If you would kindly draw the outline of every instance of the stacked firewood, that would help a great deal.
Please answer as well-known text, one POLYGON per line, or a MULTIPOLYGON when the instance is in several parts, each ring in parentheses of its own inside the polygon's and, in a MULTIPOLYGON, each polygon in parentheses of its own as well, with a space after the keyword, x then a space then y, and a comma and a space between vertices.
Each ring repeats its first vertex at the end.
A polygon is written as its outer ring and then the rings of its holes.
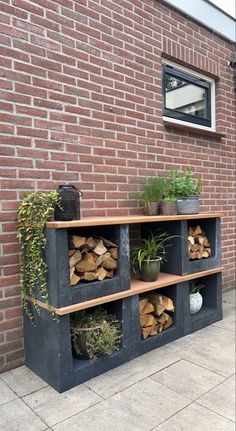
POLYGON ((101 237, 86 237, 75 235, 69 236, 69 255, 70 279, 71 285, 75 285, 82 281, 91 281, 98 280, 102 281, 106 278, 112 278, 114 274, 114 270, 117 268, 118 250, 117 245, 110 241, 101 237))
POLYGON ((141 329, 141 333, 142 339, 146 339, 148 336, 152 336, 156 335, 169 327, 173 324, 173 319, 169 312, 174 312, 175 309, 173 301, 168 297, 164 295, 155 293, 156 292, 150 292, 140 297, 139 302, 140 323, 141 329))
POLYGON ((207 237, 202 229, 198 224, 196 227, 189 227, 188 236, 188 252, 189 258, 190 260, 194 259, 198 259, 207 258, 212 255, 211 254, 211 249, 209 241, 207 237))

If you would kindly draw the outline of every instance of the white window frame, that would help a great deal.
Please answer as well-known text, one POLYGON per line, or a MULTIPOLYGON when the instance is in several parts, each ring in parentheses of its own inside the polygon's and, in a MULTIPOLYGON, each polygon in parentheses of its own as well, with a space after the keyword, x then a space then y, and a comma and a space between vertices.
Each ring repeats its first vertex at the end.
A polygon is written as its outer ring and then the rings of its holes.
POLYGON ((181 65, 165 59, 162 63, 162 66, 167 65, 171 66, 176 69, 184 72, 195 77, 197 77, 204 80, 208 83, 210 84, 211 90, 211 97, 210 101, 211 105, 211 127, 197 124, 189 121, 185 121, 167 116, 163 115, 163 120, 167 122, 193 128, 215 132, 216 130, 216 121, 215 110, 216 106, 215 101, 215 80, 203 74, 196 72, 191 69, 188 68, 181 65))

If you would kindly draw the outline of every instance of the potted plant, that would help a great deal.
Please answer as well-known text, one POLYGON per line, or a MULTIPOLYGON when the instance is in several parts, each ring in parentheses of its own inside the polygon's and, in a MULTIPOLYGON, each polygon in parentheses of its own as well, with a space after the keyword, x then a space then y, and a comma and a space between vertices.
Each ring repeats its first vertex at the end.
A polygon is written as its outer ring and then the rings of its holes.
POLYGON ((201 178, 193 179, 193 174, 191 170, 187 170, 181 175, 178 170, 172 170, 170 180, 171 184, 171 188, 173 192, 173 195, 177 197, 177 208, 178 214, 194 214, 199 212, 199 197, 201 185, 201 178))
POLYGON ((193 315, 199 312, 202 306, 203 302, 203 298, 201 294, 200 295, 200 290, 204 287, 206 287, 204 285, 198 282, 198 280, 194 280, 190 281, 189 295, 190 307, 190 314, 193 315))
POLYGON ((40 296, 43 301, 48 304, 48 295, 46 281, 47 266, 43 258, 43 249, 45 248, 46 240, 44 233, 44 229, 46 222, 52 218, 55 208, 60 205, 60 199, 58 193, 54 191, 48 193, 38 192, 27 192, 19 206, 18 215, 18 234, 17 236, 20 241, 20 254, 21 276, 20 283, 22 300, 24 310, 29 317, 33 322, 33 316, 30 310, 26 295, 30 295, 33 301, 36 311, 40 312, 36 302, 36 296, 40 296))
POLYGON ((163 193, 165 189, 165 185, 166 179, 163 177, 152 177, 154 178, 149 178, 143 188, 138 194, 138 199, 144 202, 145 206, 145 211, 146 215, 156 215, 159 213, 160 203, 163 193))
POLYGON ((163 215, 176 215, 177 213, 177 201, 175 196, 171 195, 166 195, 168 196, 164 196, 161 205, 161 211, 163 215))
POLYGON ((108 355, 119 349, 121 334, 120 336, 121 322, 114 315, 108 314, 106 310, 101 307, 97 307, 92 311, 83 310, 74 314, 71 319, 71 326, 72 342, 74 354, 78 359, 86 359, 95 360, 99 354, 108 355))
POLYGON ((162 232, 154 234, 152 231, 146 239, 141 239, 141 243, 139 246, 131 248, 131 265, 135 274, 137 271, 141 279, 141 280, 149 282, 156 281, 160 272, 160 267, 162 260, 165 258, 167 242, 174 236, 169 236, 167 232, 162 232))

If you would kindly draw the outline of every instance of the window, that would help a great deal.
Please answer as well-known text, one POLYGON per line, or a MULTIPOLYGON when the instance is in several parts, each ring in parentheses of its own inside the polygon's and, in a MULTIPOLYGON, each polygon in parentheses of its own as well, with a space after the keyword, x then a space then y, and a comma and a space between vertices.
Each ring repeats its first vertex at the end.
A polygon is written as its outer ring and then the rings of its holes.
POLYGON ((169 62, 163 65, 163 83, 164 105, 164 117, 169 121, 181 124, 187 124, 199 128, 215 130, 215 108, 214 104, 215 98, 215 84, 213 79, 212 79, 191 71, 181 66, 177 66, 173 63, 169 62))

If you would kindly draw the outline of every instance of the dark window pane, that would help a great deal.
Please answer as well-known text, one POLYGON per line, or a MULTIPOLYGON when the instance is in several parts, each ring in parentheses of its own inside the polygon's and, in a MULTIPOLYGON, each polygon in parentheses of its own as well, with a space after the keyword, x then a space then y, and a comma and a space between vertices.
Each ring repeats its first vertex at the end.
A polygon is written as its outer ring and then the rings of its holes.
POLYGON ((173 110, 196 117, 207 118, 207 90, 204 88, 179 78, 166 74, 165 77, 165 108, 173 110))

